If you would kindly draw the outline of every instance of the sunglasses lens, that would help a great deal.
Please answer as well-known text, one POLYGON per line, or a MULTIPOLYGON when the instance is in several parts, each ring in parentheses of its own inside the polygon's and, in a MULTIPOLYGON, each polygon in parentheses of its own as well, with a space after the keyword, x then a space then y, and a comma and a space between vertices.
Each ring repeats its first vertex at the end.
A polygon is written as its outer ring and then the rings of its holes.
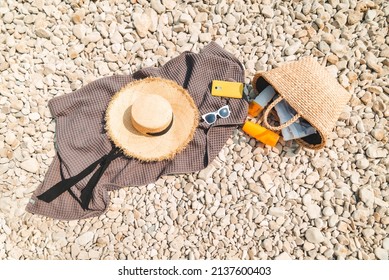
POLYGON ((209 114, 204 117, 206 121, 210 124, 214 123, 216 120, 216 115, 214 114, 209 114))
POLYGON ((229 116, 229 112, 228 108, 224 108, 222 109, 218 112, 221 117, 225 118, 229 116))

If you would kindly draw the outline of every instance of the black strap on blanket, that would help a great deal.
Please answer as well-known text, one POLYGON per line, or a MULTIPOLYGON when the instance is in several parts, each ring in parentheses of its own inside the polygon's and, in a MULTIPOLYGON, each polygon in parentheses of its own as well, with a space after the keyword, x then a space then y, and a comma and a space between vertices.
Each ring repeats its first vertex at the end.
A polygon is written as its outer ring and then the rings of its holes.
POLYGON ((39 199, 49 203, 58 197, 63 193, 67 191, 71 191, 71 187, 73 186, 93 172, 98 165, 101 165, 92 176, 89 180, 87 184, 81 192, 80 200, 82 208, 87 211, 91 199, 93 194, 93 190, 101 177, 111 162, 122 154, 118 148, 113 148, 108 154, 97 160, 85 169, 78 174, 72 177, 63 180, 59 182, 42 194, 36 197, 39 199))

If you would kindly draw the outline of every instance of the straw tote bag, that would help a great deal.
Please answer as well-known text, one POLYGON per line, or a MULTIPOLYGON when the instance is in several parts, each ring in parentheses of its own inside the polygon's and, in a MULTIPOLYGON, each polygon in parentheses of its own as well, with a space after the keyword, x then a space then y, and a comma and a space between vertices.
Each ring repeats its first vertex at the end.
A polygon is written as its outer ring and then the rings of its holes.
POLYGON ((317 133, 295 140, 301 145, 308 148, 317 150, 325 146, 327 138, 333 129, 337 121, 345 106, 351 98, 351 94, 344 89, 330 73, 313 58, 308 56, 296 61, 286 63, 277 68, 265 72, 257 73, 252 82, 253 87, 257 92, 261 92, 266 86, 271 85, 280 96, 264 110, 264 126, 269 129, 274 131, 278 131, 294 123, 297 119, 302 118, 309 122, 316 129, 317 133), (293 118, 277 127, 271 126, 268 121, 269 112, 283 99, 298 113, 293 118))

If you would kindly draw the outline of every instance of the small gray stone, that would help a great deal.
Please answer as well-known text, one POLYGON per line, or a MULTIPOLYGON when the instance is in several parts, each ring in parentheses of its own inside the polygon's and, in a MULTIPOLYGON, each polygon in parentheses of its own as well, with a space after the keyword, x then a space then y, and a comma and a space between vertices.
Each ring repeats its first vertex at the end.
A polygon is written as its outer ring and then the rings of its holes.
POLYGON ((320 243, 324 241, 324 237, 320 230, 319 229, 315 227, 311 227, 310 229, 309 227, 305 233, 305 236, 308 241, 314 244, 316 244, 320 243))
POLYGON ((34 158, 30 158, 22 162, 20 165, 21 168, 31 173, 37 173, 37 172, 39 169, 39 165, 38 161, 34 158))

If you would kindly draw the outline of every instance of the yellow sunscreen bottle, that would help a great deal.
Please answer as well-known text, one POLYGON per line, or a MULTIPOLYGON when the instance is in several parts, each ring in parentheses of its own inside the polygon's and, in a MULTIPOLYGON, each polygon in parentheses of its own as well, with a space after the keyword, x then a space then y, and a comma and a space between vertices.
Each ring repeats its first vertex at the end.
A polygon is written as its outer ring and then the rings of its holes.
POLYGON ((263 143, 271 146, 274 147, 277 143, 280 137, 279 135, 274 132, 267 129, 257 124, 250 121, 246 121, 242 129, 247 134, 259 141, 263 143))

